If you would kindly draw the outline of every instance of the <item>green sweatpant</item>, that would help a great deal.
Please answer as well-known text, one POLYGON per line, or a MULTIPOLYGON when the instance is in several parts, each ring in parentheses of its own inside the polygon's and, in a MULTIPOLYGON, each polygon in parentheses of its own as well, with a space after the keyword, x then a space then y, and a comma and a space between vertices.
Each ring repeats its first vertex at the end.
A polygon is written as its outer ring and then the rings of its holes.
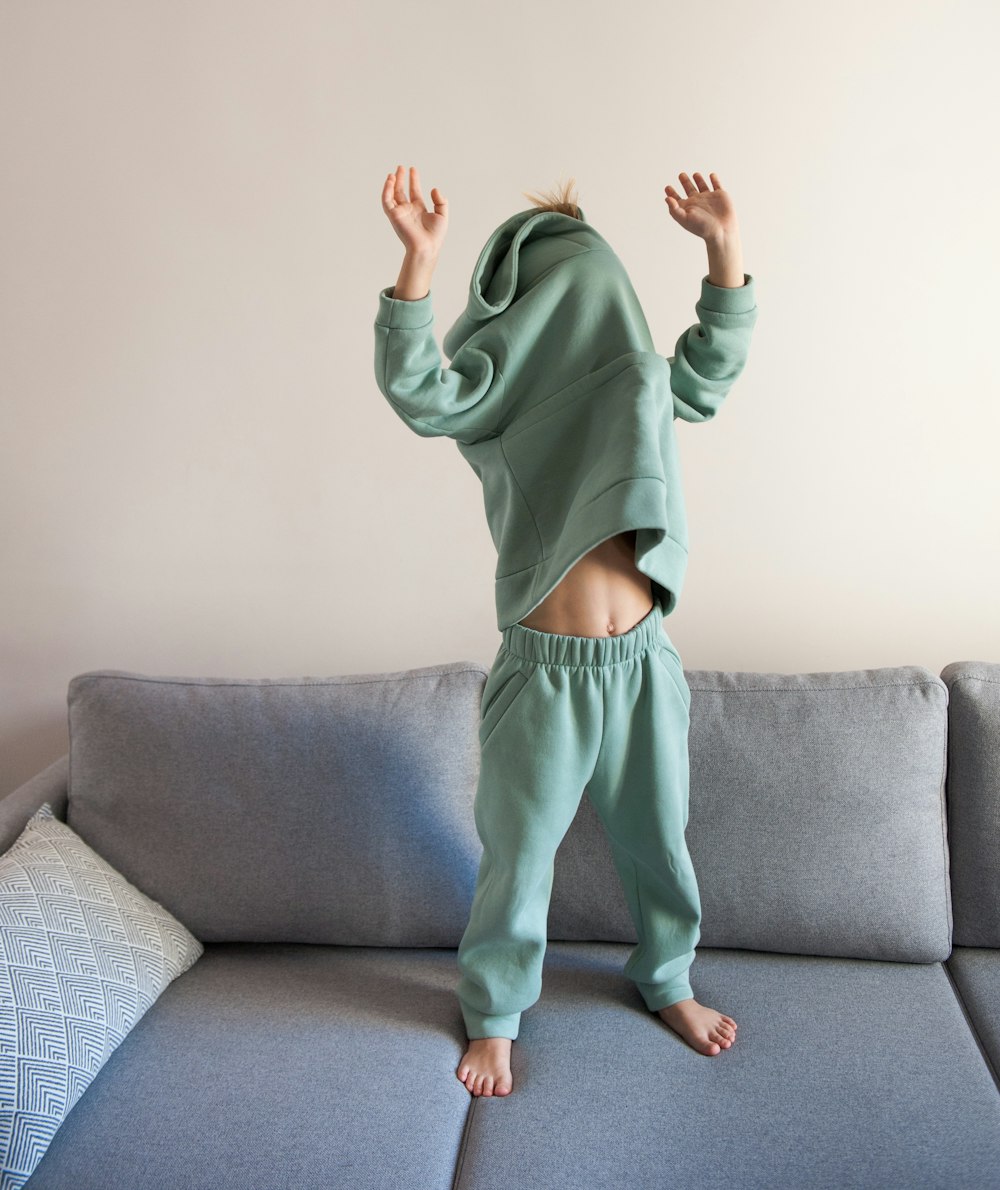
POLYGON ((701 906, 697 883, 684 834, 688 819, 688 738, 690 695, 680 657, 664 630, 661 604, 657 603, 631 631, 612 637, 586 637, 540 632, 517 623, 507 628, 482 694, 479 732, 481 765, 474 806, 475 823, 483 848, 469 920, 458 950, 459 979, 457 992, 469 1038, 518 1036, 521 1013, 540 997, 555 852, 573 821, 585 787, 604 825, 639 941, 623 967, 651 1011, 693 996, 688 974, 700 935, 701 906))

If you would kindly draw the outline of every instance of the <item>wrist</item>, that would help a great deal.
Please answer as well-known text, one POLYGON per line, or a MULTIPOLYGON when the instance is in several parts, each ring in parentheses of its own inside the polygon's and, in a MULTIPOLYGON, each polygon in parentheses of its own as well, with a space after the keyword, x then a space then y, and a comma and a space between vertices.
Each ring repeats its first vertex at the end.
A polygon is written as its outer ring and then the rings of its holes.
POLYGON ((413 255, 407 253, 404 258, 392 296, 396 299, 407 300, 419 300, 428 297, 436 259, 423 254, 413 255))
POLYGON ((739 244, 740 240, 739 228, 734 226, 727 229, 719 231, 705 238, 705 243, 708 250, 714 252, 719 253, 731 250, 739 244))
POLYGON ((708 280, 713 285, 722 288, 736 288, 745 284, 742 248, 737 230, 730 229, 726 232, 712 237, 706 241, 708 261, 708 280))
POLYGON ((436 250, 425 249, 415 250, 406 249, 404 253, 404 264, 408 264, 423 267, 428 267, 432 268, 436 265, 438 254, 436 250))

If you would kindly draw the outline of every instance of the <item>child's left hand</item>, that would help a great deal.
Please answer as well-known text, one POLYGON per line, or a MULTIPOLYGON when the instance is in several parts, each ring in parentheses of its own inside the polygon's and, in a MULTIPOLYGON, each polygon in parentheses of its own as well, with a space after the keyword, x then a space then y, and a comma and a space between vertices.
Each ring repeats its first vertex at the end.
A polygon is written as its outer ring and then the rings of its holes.
POLYGON ((702 174, 695 172, 693 176, 698 186, 693 185, 687 173, 682 172, 678 175, 688 198, 681 199, 674 188, 668 184, 665 188, 667 206, 672 217, 685 229, 706 240, 722 237, 736 233, 737 227, 735 208, 727 191, 721 186, 717 174, 709 173, 714 189, 708 187, 702 174))

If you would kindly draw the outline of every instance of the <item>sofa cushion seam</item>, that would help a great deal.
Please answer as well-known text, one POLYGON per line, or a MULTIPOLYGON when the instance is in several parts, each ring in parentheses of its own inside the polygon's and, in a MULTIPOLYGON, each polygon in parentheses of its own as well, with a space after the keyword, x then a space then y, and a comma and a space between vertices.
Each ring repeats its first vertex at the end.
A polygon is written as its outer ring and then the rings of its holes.
POLYGON ((965 1018, 968 1027, 980 1051, 982 1057, 993 1080, 996 1089, 1000 1094, 1000 1076, 983 1042, 962 995, 955 978, 945 960, 941 965, 951 985, 953 993, 965 1018))
POLYGON ((877 690, 893 688, 916 688, 927 686, 938 688, 940 678, 932 681, 875 683, 855 686, 793 687, 768 686, 750 687, 734 687, 722 688, 714 686, 702 687, 690 687, 708 693, 728 694, 733 693, 765 694, 775 692, 797 692, 803 694, 816 694, 845 691, 863 692, 867 690, 877 690))
POLYGON ((416 674, 389 675, 377 678, 361 678, 354 680, 343 678, 332 680, 324 679, 313 682, 304 682, 293 679, 286 681, 280 679, 266 680, 262 683, 252 679, 240 681, 189 680, 178 680, 145 676, 114 674, 99 674, 93 675, 104 680, 121 681, 132 681, 179 686, 297 686, 305 688, 316 686, 335 686, 384 683, 403 679, 418 680, 435 676, 449 676, 462 673, 487 673, 486 667, 473 665, 459 670, 437 670, 416 674))
POLYGON ((471 1127, 475 1110, 480 1098, 473 1096, 469 1107, 461 1139, 452 1186, 452 1190, 458 1190, 464 1165, 471 1133, 471 1127))

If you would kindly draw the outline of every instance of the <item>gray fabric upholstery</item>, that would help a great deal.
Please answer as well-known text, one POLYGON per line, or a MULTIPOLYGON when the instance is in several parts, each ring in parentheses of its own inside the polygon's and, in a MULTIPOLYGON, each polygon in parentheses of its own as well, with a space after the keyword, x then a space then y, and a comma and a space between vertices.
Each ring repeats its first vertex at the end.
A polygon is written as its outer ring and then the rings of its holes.
POLYGON ((955 947, 947 963, 969 1017, 971 1027, 983 1048, 985 1058, 1000 1088, 1000 948, 955 947))
MULTIPOLYGON (((121 872, 170 909, 205 941, 304 941, 346 944, 457 946, 466 923, 481 849, 471 815, 478 761, 474 734, 486 668, 458 661, 449 665, 388 674, 294 681, 155 678, 109 670, 80 675, 70 682, 71 762, 67 821, 121 872)), ((703 891, 703 944, 913 961, 943 960, 951 950, 943 792, 948 693, 941 680, 919 666, 845 673, 792 675, 692 672, 691 807, 688 840, 703 891)), ((549 926, 551 939, 636 940, 601 825, 587 798, 558 852, 549 926)))
POLYGON ((706 949, 698 959, 696 992, 740 1021, 738 1046, 715 1060, 697 1055, 649 1012, 621 971, 629 948, 621 944, 551 943, 545 961, 543 990, 511 1051, 517 1091, 506 1099, 472 1099, 453 1075, 465 1042, 453 992, 456 975, 452 951, 239 944, 210 944, 200 962, 171 985, 112 1056, 60 1130, 28 1185, 29 1190, 168 1190, 183 1186, 229 1190, 397 1187, 401 1190, 449 1190, 458 1165, 456 1190, 603 1187, 831 1187, 987 1187, 987 1172, 1000 1168, 1000 1100, 942 966, 706 949))
POLYGON ((700 951, 692 978, 697 999, 732 1015, 740 1027, 736 1046, 713 1059, 697 1054, 642 1005, 637 993, 619 974, 625 951, 618 945, 559 943, 547 951, 542 997, 525 1017, 512 1049, 513 1095, 474 1100, 456 1190, 564 1190, 591 1187, 798 1190, 995 1187, 1000 1166, 1000 1098, 941 964, 911 964, 712 949, 700 951))
POLYGON ((1000 664, 968 661, 947 664, 941 675, 949 689, 949 744, 947 794, 954 920, 954 949, 947 964, 965 1005, 971 1026, 1000 1085, 1000 664))
POLYGON ((949 689, 948 828, 951 853, 951 878, 954 906, 954 945, 1000 947, 1000 665, 969 661, 950 663, 941 673, 949 689))
MULTIPOLYGON (((691 693, 689 846, 699 881, 703 912, 701 945, 917 962, 947 959, 951 932, 944 797, 947 691, 943 681, 920 666, 802 674, 684 671, 691 693)), ((549 938, 636 941, 599 821, 588 800, 559 849, 549 922, 549 938)))
POLYGON ((0 853, 7 851, 21 833, 32 815, 46 802, 52 807, 53 816, 65 822, 66 817, 69 752, 55 760, 16 789, 0 800, 0 853))
POLYGON ((13 840, 35 808, 47 799, 95 849, 194 931, 215 930, 200 961, 170 985, 116 1050, 56 1134, 28 1190, 321 1187, 474 1190, 483 1187, 787 1187, 985 1187, 1000 1184, 1000 948, 996 681, 1000 667, 965 661, 937 676, 920 667, 800 674, 685 671, 692 694, 690 841, 705 913, 692 981, 697 998, 739 1021, 738 1044, 713 1059, 695 1053, 648 1011, 621 969, 636 939, 600 824, 586 796, 557 856, 543 988, 513 1047, 514 1096, 473 1099, 453 1074, 466 1042, 456 998, 455 950, 467 919, 480 852, 472 814, 479 701, 489 666, 460 662, 399 673, 279 680, 160 678, 112 670, 81 674, 69 684, 71 752, 0 802, 0 839, 13 840))
POLYGON ((454 1074, 465 1040, 454 988, 454 951, 233 943, 209 945, 196 965, 170 985, 114 1053, 65 1121, 26 1187, 30 1190, 329 1190, 449 1190, 471 1098, 454 1074))
POLYGON ((70 769, 67 822, 118 870, 175 914, 203 941, 281 941, 355 945, 457 946, 467 921, 481 851, 471 811, 478 766, 477 723, 486 670, 475 663, 457 662, 407 671, 322 678, 241 680, 147 676, 119 671, 96 671, 76 676, 69 682, 70 769))

